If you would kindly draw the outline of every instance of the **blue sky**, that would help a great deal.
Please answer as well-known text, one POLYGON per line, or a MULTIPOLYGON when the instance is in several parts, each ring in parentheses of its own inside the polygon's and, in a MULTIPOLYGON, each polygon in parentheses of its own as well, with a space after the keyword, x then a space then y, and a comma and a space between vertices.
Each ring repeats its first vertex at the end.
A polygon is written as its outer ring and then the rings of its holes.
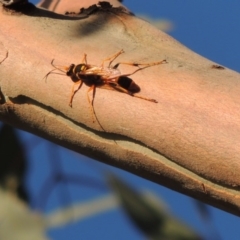
MULTIPOLYGON (((169 34, 176 39, 189 48, 203 56, 234 70, 240 72, 240 30, 239 26, 240 20, 240 2, 236 0, 227 1, 219 0, 197 1, 188 0, 182 1, 165 0, 159 1, 127 0, 123 2, 130 10, 136 14, 146 15, 154 19, 165 19, 171 21, 174 27, 169 34)), ((110 167, 54 145, 37 137, 21 132, 22 139, 26 143, 37 144, 28 146, 29 172, 26 180, 28 188, 31 192, 32 199, 38 198, 41 188, 52 173, 53 169, 61 163, 61 168, 66 173, 71 175, 76 174, 85 178, 92 178, 104 184, 102 172, 105 168, 110 169, 127 181, 136 189, 149 189, 168 204, 174 214, 194 228, 205 237, 208 233, 205 225, 201 220, 197 212, 192 199, 167 189, 163 187, 123 171, 110 167)), ((121 210, 116 209, 111 211, 88 218, 81 222, 73 223, 67 225, 61 228, 49 230, 48 234, 51 239, 61 240, 84 239, 145 239, 141 233, 136 229, 121 210)), ((239 218, 232 215, 211 207, 210 211, 213 218, 213 224, 216 229, 223 240, 227 239, 236 240, 240 238, 239 218)), ((83 202, 98 196, 105 192, 79 184, 79 186, 67 186, 72 195, 71 202, 83 202)), ((47 204, 44 209, 47 213, 69 202, 69 198, 59 201, 59 192, 64 192, 65 185, 62 185, 57 187, 48 199, 47 204)), ((36 204, 36 202, 32 202, 32 205, 36 204)), ((38 1, 31 1, 35 3, 38 1)))

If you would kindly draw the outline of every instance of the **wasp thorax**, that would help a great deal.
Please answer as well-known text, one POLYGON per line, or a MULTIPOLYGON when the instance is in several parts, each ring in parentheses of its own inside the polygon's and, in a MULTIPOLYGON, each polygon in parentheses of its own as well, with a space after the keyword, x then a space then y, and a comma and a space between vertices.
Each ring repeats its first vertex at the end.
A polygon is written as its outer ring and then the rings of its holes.
POLYGON ((85 64, 79 64, 77 65, 76 65, 74 70, 75 74, 80 73, 86 70, 87 69, 87 65, 85 64))

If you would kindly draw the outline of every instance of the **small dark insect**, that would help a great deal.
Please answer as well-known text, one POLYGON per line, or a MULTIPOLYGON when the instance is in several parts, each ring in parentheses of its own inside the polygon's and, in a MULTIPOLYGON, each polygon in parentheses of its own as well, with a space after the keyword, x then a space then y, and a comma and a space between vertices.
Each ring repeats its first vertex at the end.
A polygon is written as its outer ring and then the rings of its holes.
POLYGON ((8 57, 8 52, 7 50, 5 56, 0 62, 1 65, 8 57))
MULTIPOLYGON (((98 66, 87 63, 87 56, 85 53, 81 63, 76 65, 72 63, 69 67, 59 66, 53 65, 54 59, 52 60, 51 65, 55 68, 45 75, 45 79, 52 73, 57 70, 62 72, 69 76, 74 83, 72 89, 69 104, 72 107, 73 98, 76 93, 81 87, 84 82, 89 88, 87 92, 87 98, 89 103, 91 107, 91 111, 93 116, 93 123, 95 114, 93 104, 96 88, 103 88, 107 89, 121 92, 129 95, 135 97, 152 102, 157 103, 156 99, 152 99, 134 94, 140 92, 140 87, 128 76, 130 76, 139 71, 149 67, 162 64, 167 62, 166 60, 145 64, 124 62, 120 62, 112 66, 113 61, 121 54, 125 51, 121 50, 112 56, 108 58, 103 60, 102 65, 98 66), (131 66, 138 67, 138 69, 128 74, 121 74, 118 68, 120 64, 130 65, 131 66), (92 99, 91 100, 88 94, 91 91, 93 91, 92 99), (104 67, 104 62, 109 62, 108 67, 104 67), (78 86, 76 90, 75 89, 76 86, 78 86)), ((60 74, 59 72, 55 74, 60 74)))
POLYGON ((216 69, 222 70, 225 69, 223 66, 217 65, 212 65, 211 68, 216 69))

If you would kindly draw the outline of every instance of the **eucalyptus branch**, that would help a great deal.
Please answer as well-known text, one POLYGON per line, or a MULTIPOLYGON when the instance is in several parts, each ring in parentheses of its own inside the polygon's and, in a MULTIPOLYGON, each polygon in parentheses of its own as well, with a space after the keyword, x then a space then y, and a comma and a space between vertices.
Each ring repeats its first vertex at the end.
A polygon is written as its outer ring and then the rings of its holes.
MULTIPOLYGON (((240 77, 238 73, 226 68, 221 67, 191 51, 169 36, 142 20, 123 10, 99 9, 89 14, 83 11, 81 15, 67 16, 55 13, 27 4, 18 10, 2 8, 0 15, 0 60, 9 56, 0 64, 0 84, 2 95, 6 101, 0 105, 0 119, 8 123, 100 161, 113 165, 232 213, 240 216, 240 161, 240 77), (89 87, 85 85, 74 95, 72 108, 68 105, 73 83, 69 77, 50 73, 46 82, 42 79, 52 69, 51 62, 55 58, 55 64, 68 67, 73 63, 78 65, 86 52, 89 64, 100 66, 103 59, 122 49, 126 52, 118 58, 120 62, 152 63, 166 59, 168 63, 150 67, 131 76, 132 80, 141 87, 140 95, 158 100, 158 103, 141 100, 120 92, 97 88, 94 100, 94 110, 98 121, 93 122, 88 100, 86 96, 89 87)), ((133 66, 119 65, 120 73, 129 73, 133 66)))

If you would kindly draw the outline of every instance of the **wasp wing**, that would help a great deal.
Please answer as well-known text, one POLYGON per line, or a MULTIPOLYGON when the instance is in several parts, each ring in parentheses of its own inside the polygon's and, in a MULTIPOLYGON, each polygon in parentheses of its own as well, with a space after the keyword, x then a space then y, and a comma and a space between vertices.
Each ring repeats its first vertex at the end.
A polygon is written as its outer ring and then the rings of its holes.
POLYGON ((100 88, 109 90, 116 91, 124 93, 131 95, 133 94, 129 91, 120 86, 117 82, 116 79, 112 79, 105 81, 106 82, 102 85, 97 87, 100 88))
POLYGON ((88 75, 95 75, 102 76, 104 80, 105 79, 113 79, 121 75, 120 71, 117 69, 109 68, 105 68, 97 66, 91 66, 91 67, 87 69, 83 72, 81 72, 81 74, 88 75))

